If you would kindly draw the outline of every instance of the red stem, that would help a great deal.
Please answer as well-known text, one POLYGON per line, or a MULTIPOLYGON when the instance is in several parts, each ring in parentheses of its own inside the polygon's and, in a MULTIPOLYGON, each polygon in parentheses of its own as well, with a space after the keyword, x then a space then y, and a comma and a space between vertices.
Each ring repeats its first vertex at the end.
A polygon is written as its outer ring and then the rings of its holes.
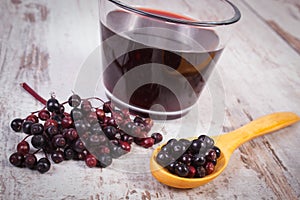
POLYGON ((46 103, 47 101, 34 91, 28 84, 24 82, 25 83, 21 83, 20 86, 24 89, 37 100, 44 105, 46 105, 46 103))
POLYGON ((97 97, 88 97, 90 98, 86 98, 85 100, 89 100, 93 99, 101 101, 104 105, 105 102, 103 100, 97 97))
POLYGON ((32 135, 28 135, 21 141, 24 141, 29 137, 32 135))

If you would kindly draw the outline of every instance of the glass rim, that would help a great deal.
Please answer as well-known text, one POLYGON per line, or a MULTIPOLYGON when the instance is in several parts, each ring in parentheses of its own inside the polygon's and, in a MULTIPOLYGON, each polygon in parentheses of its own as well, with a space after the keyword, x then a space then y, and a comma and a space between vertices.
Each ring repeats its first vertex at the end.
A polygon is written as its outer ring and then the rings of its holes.
POLYGON ((165 16, 156 14, 130 6, 118 0, 107 0, 113 3, 122 8, 135 13, 152 18, 168 22, 179 24, 189 25, 198 26, 206 26, 204 27, 211 26, 216 26, 229 25, 234 23, 240 20, 241 16, 241 12, 240 11, 233 3, 228 0, 223 0, 231 6, 234 12, 234 14, 232 18, 227 19, 219 21, 192 21, 181 19, 172 18, 165 16))

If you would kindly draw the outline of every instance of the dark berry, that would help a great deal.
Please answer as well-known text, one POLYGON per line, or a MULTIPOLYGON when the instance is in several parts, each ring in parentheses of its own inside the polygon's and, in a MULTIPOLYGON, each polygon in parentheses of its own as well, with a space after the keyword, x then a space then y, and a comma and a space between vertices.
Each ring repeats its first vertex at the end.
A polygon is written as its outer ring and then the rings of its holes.
POLYGON ((45 147, 46 143, 46 139, 44 135, 33 135, 32 139, 31 137, 31 142, 32 146, 38 149, 40 149, 44 147, 45 147))
POLYGON ((41 110, 40 112, 39 110, 38 116, 41 120, 46 121, 48 118, 49 120, 51 116, 49 112, 50 111, 45 110, 41 110))
POLYGON ((123 134, 121 135, 120 133, 120 139, 125 142, 128 142, 130 145, 133 141, 135 139, 131 136, 127 134, 123 134))
POLYGON ((73 146, 73 148, 76 152, 80 153, 81 151, 82 153, 85 148, 85 145, 84 144, 80 138, 78 138, 75 142, 73 146))
POLYGON ((50 170, 51 165, 50 161, 46 158, 43 158, 39 159, 37 163, 36 168, 39 172, 43 174, 44 173, 45 173, 50 170))
POLYGON ((208 136, 204 135, 201 135, 197 138, 200 140, 204 142, 207 148, 212 148, 214 145, 214 140, 208 136))
POLYGON ((44 124, 44 128, 45 130, 50 126, 54 126, 58 127, 58 122, 53 119, 47 119, 44 124))
POLYGON ((71 129, 66 129, 63 133, 64 138, 68 140, 69 141, 73 141, 79 137, 77 130, 73 128, 69 128, 71 129))
POLYGON ((189 154, 183 154, 180 159, 181 162, 185 164, 190 164, 192 160, 192 156, 189 154))
POLYGON ((215 167, 217 164, 217 159, 213 160, 209 162, 213 162, 212 163, 215 167))
POLYGON ((52 159, 54 163, 61 163, 64 159, 64 152, 60 150, 56 150, 58 151, 54 151, 51 155, 51 159, 52 159))
MULTIPOLYGON (((168 142, 162 146, 156 157, 157 163, 166 168, 169 172, 177 175, 181 177, 196 178, 201 178, 212 173, 215 169, 217 162, 217 158, 220 157, 221 152, 219 148, 211 145, 215 145, 213 139, 205 135, 201 135, 196 139, 190 141, 186 139, 179 139, 181 140, 172 139, 168 140, 168 142)), ((135 139, 135 141, 139 142, 143 140, 140 137, 139 140, 135 139)))
POLYGON ((56 112, 55 110, 55 114, 60 115, 64 114, 65 110, 65 109, 64 105, 60 104, 59 107, 59 108, 56 112))
POLYGON ((31 125, 31 134, 35 135, 42 134, 44 130, 44 126, 42 124, 38 123, 35 123, 31 125))
POLYGON ((216 157, 219 158, 221 154, 221 150, 216 146, 214 146, 213 149, 214 149, 216 153, 216 157))
POLYGON ((83 152, 75 152, 74 158, 72 159, 77 160, 84 161, 86 157, 86 154, 83 152))
POLYGON ((74 150, 72 148, 68 147, 64 149, 64 159, 66 160, 70 160, 74 158, 75 154, 74 150))
POLYGON ((45 131, 48 136, 53 137, 53 136, 58 134, 59 132, 58 128, 56 126, 50 125, 45 131))
POLYGON ((80 105, 81 101, 81 99, 79 95, 75 94, 73 94, 73 95, 69 97, 68 102, 68 104, 72 107, 78 107, 80 105))
POLYGON ((17 167, 21 167, 23 163, 24 159, 24 157, 21 153, 15 152, 17 153, 13 153, 9 158, 9 160, 11 164, 17 167))
POLYGON ((197 155, 193 158, 192 163, 192 165, 195 167, 203 166, 205 164, 206 160, 203 156, 197 155))
POLYGON ((55 149, 53 145, 52 144, 51 140, 49 140, 49 138, 45 136, 46 139, 45 144, 43 148, 43 150, 45 153, 49 153, 50 155, 54 150, 55 152, 55 149))
POLYGON ((173 161, 175 162, 172 162, 167 166, 166 167, 168 171, 174 174, 175 174, 175 168, 179 163, 177 161, 173 161))
POLYGON ((24 140, 20 142, 17 146, 17 152, 22 154, 23 155, 27 154, 29 152, 30 148, 29 143, 24 140))
POLYGON ((205 150, 206 147, 204 142, 198 139, 194 139, 196 140, 193 140, 189 148, 192 152, 192 153, 196 154, 201 152, 205 150))
POLYGON ((66 141, 62 134, 58 134, 54 136, 53 135, 52 142, 53 146, 57 148, 61 148, 65 147, 66 143, 66 141))
POLYGON ((62 121, 63 117, 62 115, 54 115, 50 118, 57 122, 58 126, 61 126, 62 121))
POLYGON ((162 134, 158 133, 152 133, 151 137, 154 139, 154 144, 156 144, 162 141, 163 139, 163 138, 162 134))
POLYGON ((138 116, 136 116, 133 121, 135 123, 139 124, 143 124, 144 126, 144 119, 142 117, 138 116))
POLYGON ((22 126, 23 120, 19 118, 17 118, 13 120, 10 125, 12 129, 16 132, 21 132, 22 128, 22 126))
POLYGON ((175 172, 178 176, 183 177, 187 177, 189 174, 189 169, 187 165, 183 163, 179 163, 179 164, 175 166, 175 172))
POLYGON ((35 168, 37 163, 37 159, 35 155, 33 154, 29 154, 29 153, 25 155, 24 158, 24 163, 27 168, 33 169, 35 168))
POLYGON ((22 129, 24 133, 30 135, 31 133, 31 127, 33 123, 34 122, 29 121, 25 121, 22 125, 22 129))
POLYGON ((206 160, 211 161, 213 161, 217 159, 217 156, 215 150, 212 149, 207 153, 206 157, 205 155, 206 160))
POLYGON ((115 137, 116 132, 117 134, 117 129, 113 126, 107 126, 103 128, 103 131, 108 138, 109 139, 114 139, 115 137))
POLYGON ((53 98, 52 98, 48 100, 46 104, 47 108, 48 111, 53 112, 58 111, 60 109, 60 105, 57 99, 53 98))

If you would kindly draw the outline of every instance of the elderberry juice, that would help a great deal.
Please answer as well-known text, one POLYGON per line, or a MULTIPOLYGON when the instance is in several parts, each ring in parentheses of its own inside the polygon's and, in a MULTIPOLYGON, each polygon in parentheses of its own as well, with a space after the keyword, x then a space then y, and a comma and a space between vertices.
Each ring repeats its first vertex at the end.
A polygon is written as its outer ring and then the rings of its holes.
MULTIPOLYGON (((108 96, 120 103, 136 111, 140 111, 151 110, 155 112, 163 112, 172 115, 179 115, 189 110, 192 105, 195 104, 212 70, 223 49, 219 45, 219 39, 215 32, 207 28, 200 28, 195 26, 181 25, 170 23, 125 11, 117 10, 108 13, 105 20, 100 22, 102 45, 103 80, 108 96)), ((189 19, 184 17, 170 13, 153 10, 146 10, 149 12, 170 17, 184 19, 189 19)))

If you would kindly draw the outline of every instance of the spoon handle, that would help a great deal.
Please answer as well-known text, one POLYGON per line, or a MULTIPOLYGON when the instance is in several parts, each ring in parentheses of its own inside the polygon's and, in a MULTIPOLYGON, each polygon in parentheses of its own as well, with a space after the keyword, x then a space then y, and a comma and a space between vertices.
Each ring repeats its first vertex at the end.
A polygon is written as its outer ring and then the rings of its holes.
POLYGON ((296 114, 291 112, 276 112, 278 113, 269 114, 254 120, 247 124, 231 132, 221 135, 216 138, 216 143, 221 149, 226 150, 231 153, 238 147, 244 143, 252 139, 263 135, 280 129, 288 126, 299 121, 300 117, 296 114), (218 141, 220 141, 219 143, 218 145, 218 141))

